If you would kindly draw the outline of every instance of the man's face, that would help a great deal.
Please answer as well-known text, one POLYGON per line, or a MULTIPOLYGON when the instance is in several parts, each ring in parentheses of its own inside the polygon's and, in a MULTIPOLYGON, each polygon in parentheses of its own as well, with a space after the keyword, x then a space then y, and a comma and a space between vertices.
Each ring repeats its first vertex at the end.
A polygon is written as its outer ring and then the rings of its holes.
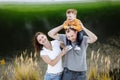
POLYGON ((72 13, 68 13, 67 15, 66 13, 67 19, 67 20, 72 21, 76 18, 76 15, 72 13))
POLYGON ((75 42, 77 37, 77 31, 76 31, 69 29, 70 30, 66 31, 66 35, 69 41, 70 40, 71 42, 75 42))

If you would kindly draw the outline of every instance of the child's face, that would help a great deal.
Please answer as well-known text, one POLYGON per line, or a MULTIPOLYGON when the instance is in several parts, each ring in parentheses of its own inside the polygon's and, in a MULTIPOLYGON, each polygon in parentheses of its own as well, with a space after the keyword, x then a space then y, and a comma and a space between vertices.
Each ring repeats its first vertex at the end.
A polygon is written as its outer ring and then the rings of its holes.
POLYGON ((68 13, 67 15, 66 13, 67 19, 67 20, 72 21, 76 18, 76 15, 73 13, 68 13))

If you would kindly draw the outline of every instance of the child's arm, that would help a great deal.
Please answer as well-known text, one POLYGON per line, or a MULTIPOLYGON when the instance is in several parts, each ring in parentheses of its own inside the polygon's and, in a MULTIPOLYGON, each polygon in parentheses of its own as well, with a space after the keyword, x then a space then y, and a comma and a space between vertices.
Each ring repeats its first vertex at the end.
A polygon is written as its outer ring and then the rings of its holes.
POLYGON ((63 24, 63 28, 66 29, 68 28, 68 21, 66 20, 63 24))
POLYGON ((81 21, 78 19, 76 19, 74 23, 74 24, 73 28, 78 31, 81 31, 82 30, 81 23, 80 25, 81 21))

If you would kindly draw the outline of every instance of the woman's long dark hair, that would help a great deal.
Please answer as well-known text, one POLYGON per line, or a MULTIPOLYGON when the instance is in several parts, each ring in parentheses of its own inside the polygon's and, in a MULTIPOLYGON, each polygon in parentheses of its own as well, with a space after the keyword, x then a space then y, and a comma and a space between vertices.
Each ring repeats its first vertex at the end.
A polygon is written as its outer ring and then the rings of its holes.
POLYGON ((41 35, 46 35, 44 33, 40 32, 36 32, 34 36, 34 41, 33 42, 34 46, 35 54, 37 54, 42 50, 43 46, 42 44, 41 46, 40 42, 39 44, 37 40, 38 35, 43 34, 41 35))

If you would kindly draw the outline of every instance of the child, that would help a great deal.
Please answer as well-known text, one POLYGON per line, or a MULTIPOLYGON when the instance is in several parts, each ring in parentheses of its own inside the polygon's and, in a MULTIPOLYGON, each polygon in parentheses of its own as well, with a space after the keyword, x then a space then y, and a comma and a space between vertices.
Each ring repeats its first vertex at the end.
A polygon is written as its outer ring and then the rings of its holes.
MULTIPOLYGON (((73 9, 69 9, 66 11, 66 15, 67 19, 63 24, 65 30, 69 29, 70 28, 74 29, 74 30, 78 31, 77 38, 77 43, 74 49, 76 50, 80 50, 81 48, 80 47, 83 37, 83 33, 84 33, 80 24, 81 21, 80 20, 76 18, 77 14, 77 10, 73 9)), ((68 50, 72 49, 71 41, 66 38, 66 43, 68 50)))

